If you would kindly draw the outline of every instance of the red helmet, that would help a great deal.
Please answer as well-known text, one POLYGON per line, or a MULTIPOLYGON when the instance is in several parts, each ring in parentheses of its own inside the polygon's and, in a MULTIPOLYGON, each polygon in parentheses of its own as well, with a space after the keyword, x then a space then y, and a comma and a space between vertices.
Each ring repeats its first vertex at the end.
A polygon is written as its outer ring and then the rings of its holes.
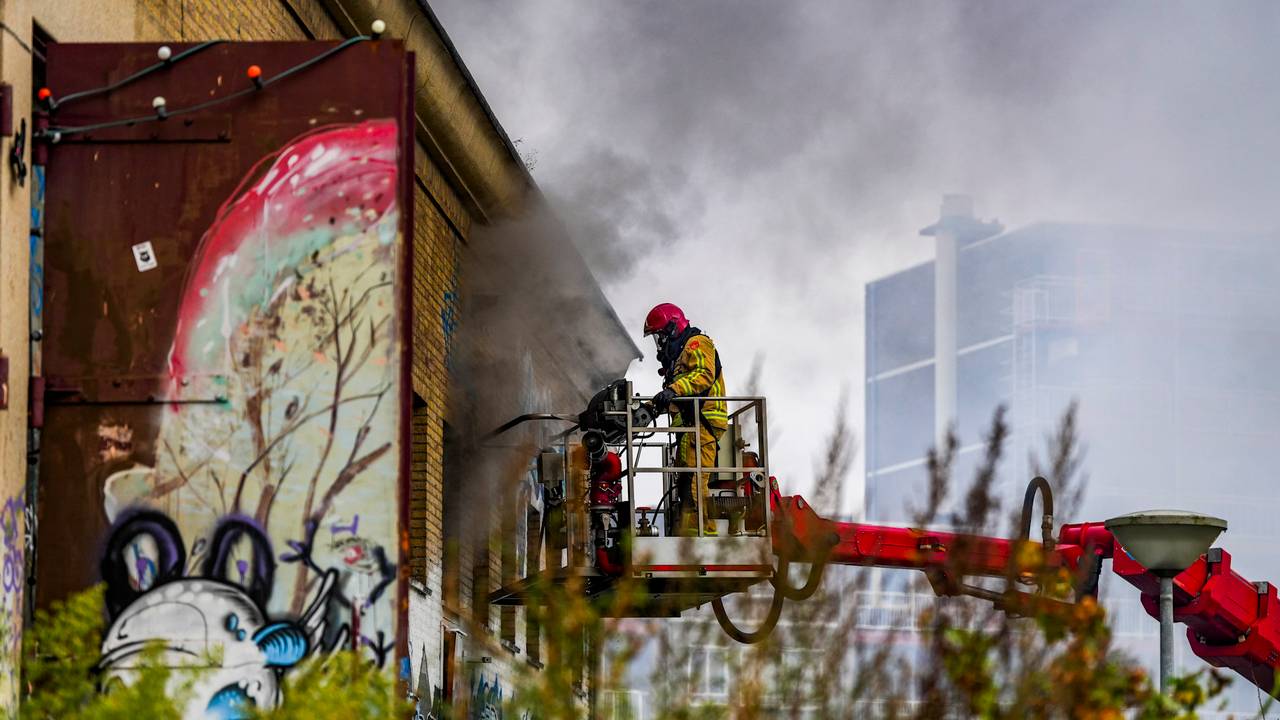
POLYGON ((689 326, 689 322, 681 309, 676 305, 669 303, 662 303, 655 306, 649 311, 644 324, 644 335, 647 336, 661 332, 667 329, 670 324, 674 322, 673 334, 680 333, 689 326))

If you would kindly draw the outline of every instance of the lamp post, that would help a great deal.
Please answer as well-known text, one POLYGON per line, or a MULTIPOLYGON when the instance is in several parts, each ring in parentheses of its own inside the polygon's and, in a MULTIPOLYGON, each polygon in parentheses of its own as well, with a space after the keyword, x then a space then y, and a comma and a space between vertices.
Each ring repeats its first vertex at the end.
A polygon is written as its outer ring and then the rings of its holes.
POLYGON ((1163 694, 1168 694, 1172 670, 1173 644, 1173 579, 1207 552, 1220 533, 1227 529, 1227 522, 1221 519, 1178 510, 1153 510, 1133 513, 1106 520, 1105 527, 1134 559, 1160 578, 1160 689, 1163 694))

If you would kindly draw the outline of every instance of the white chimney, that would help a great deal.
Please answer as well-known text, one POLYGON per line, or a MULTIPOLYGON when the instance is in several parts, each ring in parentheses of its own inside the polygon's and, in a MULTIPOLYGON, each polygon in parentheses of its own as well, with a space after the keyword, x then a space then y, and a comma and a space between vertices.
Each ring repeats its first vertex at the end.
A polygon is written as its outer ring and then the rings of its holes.
POLYGON ((957 280, 958 246, 962 240, 967 243, 997 234, 1004 229, 997 221, 982 222, 975 219, 972 198, 966 195, 948 194, 943 196, 938 222, 921 230, 921 234, 935 237, 935 338, 934 347, 935 369, 935 438, 940 448, 956 416, 957 362, 957 280))

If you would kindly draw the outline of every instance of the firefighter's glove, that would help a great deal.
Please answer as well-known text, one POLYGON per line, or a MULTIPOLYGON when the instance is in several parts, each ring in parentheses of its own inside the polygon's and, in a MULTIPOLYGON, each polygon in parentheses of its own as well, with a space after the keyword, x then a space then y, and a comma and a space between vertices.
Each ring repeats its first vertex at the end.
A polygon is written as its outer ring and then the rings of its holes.
POLYGON ((664 388, 652 398, 652 402, 655 408, 658 413, 667 413, 672 402, 677 396, 676 392, 669 388, 664 388))

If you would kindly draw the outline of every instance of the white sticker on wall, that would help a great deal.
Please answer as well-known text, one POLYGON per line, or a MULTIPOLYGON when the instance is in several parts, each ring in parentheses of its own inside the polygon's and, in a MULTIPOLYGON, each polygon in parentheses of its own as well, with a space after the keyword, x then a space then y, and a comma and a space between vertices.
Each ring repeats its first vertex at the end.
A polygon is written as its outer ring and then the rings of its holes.
POLYGON ((157 267, 157 263, 151 242, 147 241, 131 246, 139 272, 144 272, 153 269, 157 267))

